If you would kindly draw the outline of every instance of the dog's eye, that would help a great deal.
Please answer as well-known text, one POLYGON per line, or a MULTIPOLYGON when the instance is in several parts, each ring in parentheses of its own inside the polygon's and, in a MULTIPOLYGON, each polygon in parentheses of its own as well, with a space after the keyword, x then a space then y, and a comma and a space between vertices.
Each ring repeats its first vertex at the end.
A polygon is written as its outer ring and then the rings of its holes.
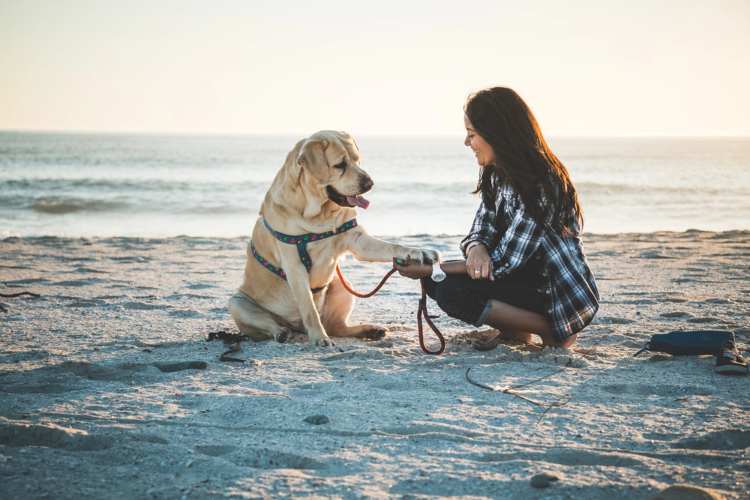
POLYGON ((334 165, 334 169, 335 168, 342 170, 342 171, 346 169, 347 165, 345 161, 343 161, 338 164, 334 165))

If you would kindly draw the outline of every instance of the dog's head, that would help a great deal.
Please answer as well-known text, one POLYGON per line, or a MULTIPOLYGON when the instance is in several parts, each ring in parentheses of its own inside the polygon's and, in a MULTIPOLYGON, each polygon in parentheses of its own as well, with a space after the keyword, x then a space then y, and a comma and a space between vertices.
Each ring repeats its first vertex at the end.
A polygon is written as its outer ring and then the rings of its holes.
POLYGON ((320 191, 326 197, 321 202, 329 200, 342 207, 356 207, 367 208, 369 202, 362 195, 371 189, 374 183, 368 174, 359 166, 360 158, 358 147, 352 136, 345 132, 335 131, 321 131, 314 134, 304 141, 297 157, 297 163, 302 170, 306 171, 317 184, 320 191))

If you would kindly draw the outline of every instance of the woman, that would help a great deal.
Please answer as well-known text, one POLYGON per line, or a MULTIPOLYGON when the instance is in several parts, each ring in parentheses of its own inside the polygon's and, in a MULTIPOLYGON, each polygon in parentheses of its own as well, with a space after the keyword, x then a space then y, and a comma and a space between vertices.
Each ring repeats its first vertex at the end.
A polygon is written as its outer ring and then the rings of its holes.
POLYGON ((587 264, 579 237, 583 221, 577 194, 565 167, 549 148, 531 111, 519 95, 509 88, 496 87, 477 92, 469 97, 465 106, 466 145, 474 151, 480 168, 480 176, 475 193, 481 193, 481 202, 470 231, 460 244, 465 260, 444 262, 433 265, 410 264, 395 266, 403 276, 422 280, 427 292, 448 315, 478 326, 488 325, 502 332, 477 348, 492 349, 504 337, 530 342, 530 334, 538 334, 546 346, 569 347, 574 343, 578 332, 591 322, 598 308, 599 295, 594 278, 587 264))

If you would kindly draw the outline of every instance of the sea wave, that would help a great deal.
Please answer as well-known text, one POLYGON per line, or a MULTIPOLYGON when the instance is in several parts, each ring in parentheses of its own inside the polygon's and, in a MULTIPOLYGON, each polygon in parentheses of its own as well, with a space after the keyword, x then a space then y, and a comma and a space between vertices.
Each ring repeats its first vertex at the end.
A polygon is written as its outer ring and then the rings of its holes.
MULTIPOLYGON (((272 180, 258 181, 228 179, 223 181, 218 174, 215 180, 205 180, 195 181, 171 179, 85 178, 22 178, 0 179, 0 204, 17 208, 29 208, 29 200, 36 200, 37 196, 52 197, 68 197, 100 199, 116 196, 129 198, 135 204, 140 204, 141 193, 151 201, 163 201, 165 196, 186 196, 186 205, 194 204, 193 196, 200 198, 207 195, 218 199, 227 195, 233 198, 262 196, 270 186, 272 180)), ((745 196, 750 195, 750 189, 742 184, 731 186, 715 186, 705 185, 683 186, 634 180, 625 182, 595 181, 584 179, 575 183, 578 192, 595 194, 641 195, 645 192, 680 197, 686 195, 736 195, 745 196)), ((381 195, 415 193, 425 195, 448 196, 454 194, 466 194, 472 192, 476 186, 473 182, 458 181, 454 182, 426 182, 419 180, 396 181, 389 179, 380 181, 376 180, 376 192, 381 195)))
MULTIPOLYGON (((188 203, 177 201, 164 201, 158 202, 153 200, 149 203, 121 198, 116 200, 96 198, 85 198, 69 196, 41 196, 25 202, 9 204, 17 209, 29 209, 34 212, 52 215, 75 213, 94 213, 109 212, 150 214, 197 215, 211 215, 242 214, 256 211, 260 205, 260 199, 252 200, 245 204, 212 200, 205 202, 195 201, 188 203)), ((2 200, 0 197, 0 205, 3 205, 2 200)))
POLYGON ((104 211, 118 210, 123 208, 127 205, 118 201, 95 199, 85 199, 73 197, 51 196, 37 197, 31 204, 31 209, 36 212, 51 214, 65 214, 78 212, 93 211, 99 212, 104 211))
POLYGON ((686 195, 690 194, 705 195, 735 194, 739 195, 750 194, 750 191, 744 187, 736 187, 724 186, 720 187, 700 186, 678 186, 662 185, 642 183, 615 183, 583 181, 574 183, 576 190, 580 192, 605 193, 621 194, 625 195, 642 194, 645 192, 662 193, 673 195, 686 195))
POLYGON ((272 182, 240 181, 202 181, 198 182, 182 181, 171 179, 123 179, 111 178, 107 179, 93 178, 23 178, 0 180, 0 191, 9 190, 20 191, 31 190, 35 191, 72 190, 151 192, 156 191, 203 191, 224 190, 241 191, 245 190, 254 191, 267 188, 272 182))

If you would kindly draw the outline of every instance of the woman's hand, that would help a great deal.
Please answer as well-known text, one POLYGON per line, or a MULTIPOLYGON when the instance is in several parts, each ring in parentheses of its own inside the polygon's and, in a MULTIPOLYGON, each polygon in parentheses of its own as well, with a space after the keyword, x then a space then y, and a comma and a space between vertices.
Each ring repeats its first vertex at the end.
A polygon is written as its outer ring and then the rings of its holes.
POLYGON ((475 279, 489 279, 490 281, 494 281, 494 276, 492 273, 492 263, 487 248, 482 243, 472 246, 467 255, 466 266, 466 271, 470 278, 475 279))
POLYGON ((427 264, 413 263, 408 262, 405 264, 394 263, 394 266, 398 271, 400 275, 406 277, 414 279, 419 279, 431 276, 432 274, 432 266, 427 264))

